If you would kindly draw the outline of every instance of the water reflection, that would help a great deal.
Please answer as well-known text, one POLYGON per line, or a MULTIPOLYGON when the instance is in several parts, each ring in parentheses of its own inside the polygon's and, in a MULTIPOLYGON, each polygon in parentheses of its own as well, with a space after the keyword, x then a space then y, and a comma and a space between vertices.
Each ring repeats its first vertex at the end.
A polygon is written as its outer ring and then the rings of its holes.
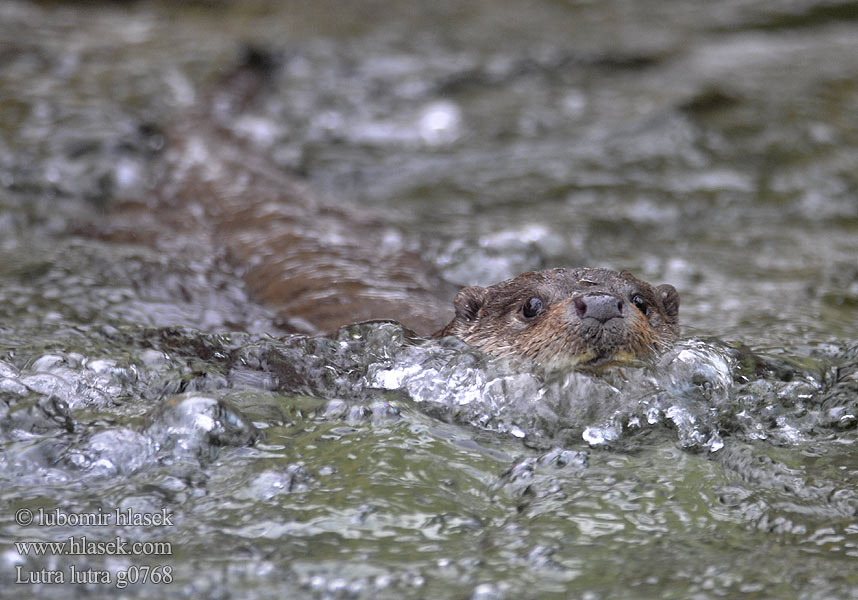
MULTIPOLYGON (((858 40, 854 8, 842 3, 535 2, 343 3, 32 3, 16 0, 0 5, 0 288, 0 477, 7 506, 138 508, 176 512, 173 594, 202 598, 239 590, 248 597, 666 597, 733 597, 754 592, 781 597, 848 597, 856 544, 854 462, 858 229, 856 127, 858 40), (264 103, 234 128, 251 136, 281 168, 305 175, 317 190, 375 211, 427 242, 424 254, 458 284, 493 282, 527 269, 563 264, 621 267, 680 287, 686 337, 657 369, 598 378, 572 373, 551 382, 493 365, 462 347, 415 345, 395 325, 358 326, 333 339, 281 335, 271 311, 255 303, 234 272, 205 245, 96 242, 80 234, 119 199, 146 198, 163 148, 158 128, 195 101, 235 54, 240 39, 280 48, 281 69, 264 103)), ((129 568, 137 560, 23 556, 4 546, 0 581, 11 586, 16 568, 129 568)), ((0 524, 6 542, 81 533, 22 529, 9 512, 0 524)), ((151 585, 126 588, 130 597, 163 597, 165 589, 151 585)), ((44 585, 33 594, 70 598, 74 588, 44 585)))

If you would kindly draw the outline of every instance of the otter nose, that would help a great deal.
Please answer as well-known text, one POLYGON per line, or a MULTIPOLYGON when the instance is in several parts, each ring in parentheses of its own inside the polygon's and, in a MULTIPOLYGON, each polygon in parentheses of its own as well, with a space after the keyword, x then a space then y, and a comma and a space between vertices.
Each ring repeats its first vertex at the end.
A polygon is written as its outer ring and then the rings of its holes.
POLYGON ((587 317, 592 318, 604 323, 613 318, 622 317, 623 300, 615 296, 602 294, 598 295, 581 296, 574 299, 574 305, 578 315, 582 319, 587 317))

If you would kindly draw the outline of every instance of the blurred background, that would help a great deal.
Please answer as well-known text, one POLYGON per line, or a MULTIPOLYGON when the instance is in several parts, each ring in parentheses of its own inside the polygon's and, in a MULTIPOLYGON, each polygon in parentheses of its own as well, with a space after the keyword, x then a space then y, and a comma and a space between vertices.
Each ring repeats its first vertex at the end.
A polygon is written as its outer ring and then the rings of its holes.
POLYGON ((671 281, 682 291, 682 318, 689 332, 745 338, 749 343, 777 345, 854 337, 858 294, 858 148, 858 34, 858 13, 851 3, 792 0, 700 2, 555 2, 214 2, 4 3, 0 9, 0 180, 2 187, 4 248, 14 250, 17 240, 36 241, 38 232, 62 235, 69 216, 110 206, 117 196, 139 193, 148 179, 144 148, 133 135, 142 124, 163 126, 235 61, 241 41, 275 50, 281 62, 275 90, 256 114, 238 125, 261 135, 278 164, 309 179, 316 189, 347 202, 382 210, 407 230, 430 241, 427 254, 456 284, 491 283, 526 270, 549 266, 582 265, 627 268, 652 282, 671 281))

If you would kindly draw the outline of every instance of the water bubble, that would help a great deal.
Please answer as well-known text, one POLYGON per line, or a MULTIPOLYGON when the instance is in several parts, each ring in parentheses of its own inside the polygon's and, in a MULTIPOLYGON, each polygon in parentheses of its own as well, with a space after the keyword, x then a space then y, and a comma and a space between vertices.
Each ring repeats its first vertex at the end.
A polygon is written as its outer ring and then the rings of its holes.
POLYGON ((461 134, 461 125, 462 117, 460 108, 454 103, 449 101, 438 101, 424 107, 419 118, 419 129, 421 138, 427 145, 436 146, 450 143, 456 140, 461 134))
POLYGON ((473 592, 470 597, 470 600, 501 600, 503 597, 503 593, 500 585, 488 583, 484 583, 475 587, 473 592))
POLYGON ((621 431, 621 427, 613 424, 608 426, 596 426, 586 427, 582 433, 582 437, 590 446, 600 446, 615 441, 620 437, 621 431))
POLYGON ((147 424, 143 432, 152 437, 161 448, 182 454, 187 452, 201 456, 210 455, 218 446, 241 446, 253 444, 260 435, 259 430, 241 413, 225 401, 213 397, 189 394, 182 396, 176 396, 155 409, 147 417, 147 424))

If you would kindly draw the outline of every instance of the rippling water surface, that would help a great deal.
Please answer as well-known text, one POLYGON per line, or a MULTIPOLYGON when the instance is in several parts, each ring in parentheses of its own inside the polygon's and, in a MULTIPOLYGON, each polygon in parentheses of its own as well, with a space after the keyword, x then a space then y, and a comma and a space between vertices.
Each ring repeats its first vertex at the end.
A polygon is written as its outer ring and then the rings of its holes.
POLYGON ((360 3, 131 3, 5 2, 0 10, 0 597, 371 598, 858 598, 858 472, 854 448, 858 406, 858 17, 851 4, 739 0, 715 3, 516 2, 360 3), (320 192, 383 214, 424 245, 426 257, 456 284, 491 283, 529 269, 567 264, 627 268, 649 281, 673 283, 681 291, 684 338, 654 366, 603 373, 536 373, 489 359, 451 340, 425 342, 390 322, 349 326, 326 338, 286 335, 269 309, 256 304, 220 251, 187 238, 160 247, 99 241, 86 234, 121 200, 146 197, 163 148, 162 130, 233 64, 242 41, 273 48, 280 67, 262 105, 233 124, 286 171, 302 175, 320 192), (21 543, 80 539, 152 543, 137 555, 25 551, 21 543), (50 525, 52 515, 112 514, 171 515, 168 525, 50 525), (72 569, 103 578, 70 583, 72 569))

